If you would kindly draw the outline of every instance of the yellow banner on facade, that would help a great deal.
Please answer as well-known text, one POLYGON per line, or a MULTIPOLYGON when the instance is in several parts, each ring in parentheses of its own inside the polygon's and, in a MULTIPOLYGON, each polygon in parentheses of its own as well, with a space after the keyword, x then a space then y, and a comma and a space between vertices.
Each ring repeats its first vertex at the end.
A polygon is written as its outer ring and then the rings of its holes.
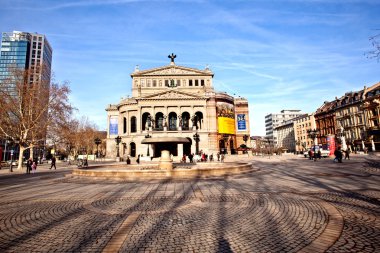
POLYGON ((225 134, 235 134, 235 120, 231 118, 223 117, 218 117, 218 133, 225 134))

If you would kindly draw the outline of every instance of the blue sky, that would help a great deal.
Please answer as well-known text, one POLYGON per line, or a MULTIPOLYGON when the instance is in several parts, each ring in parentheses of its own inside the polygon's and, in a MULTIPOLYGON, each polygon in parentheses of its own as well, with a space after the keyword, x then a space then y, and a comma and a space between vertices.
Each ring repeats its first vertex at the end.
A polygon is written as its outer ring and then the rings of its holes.
POLYGON ((163 0, 140 1, 136 0, 80 0, 70 1, 36 0, 0 0, 0 32, 9 32, 14 30, 36 32, 46 35, 53 48, 53 70, 57 81, 69 80, 72 91, 70 99, 79 110, 79 115, 85 115, 101 129, 106 129, 106 105, 119 103, 120 98, 131 94, 131 74, 137 64, 142 70, 169 64, 168 54, 174 52, 177 56, 175 64, 202 69, 208 64, 214 73, 214 89, 245 97, 249 100, 251 135, 265 135, 264 118, 266 114, 278 112, 283 109, 300 109, 305 112, 313 112, 325 101, 342 96, 345 92, 362 89, 364 85, 369 86, 380 81, 380 63, 373 59, 367 59, 365 53, 373 48, 367 38, 380 32, 380 0, 253 0, 249 1, 163 0))

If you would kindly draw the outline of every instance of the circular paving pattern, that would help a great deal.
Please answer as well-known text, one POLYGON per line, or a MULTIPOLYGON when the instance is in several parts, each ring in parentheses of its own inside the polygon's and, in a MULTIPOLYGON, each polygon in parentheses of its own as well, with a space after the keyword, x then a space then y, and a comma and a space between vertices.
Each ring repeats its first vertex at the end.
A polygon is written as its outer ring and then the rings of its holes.
POLYGON ((342 213, 344 220, 344 225, 342 233, 338 240, 327 252, 340 252, 344 253, 351 252, 377 252, 380 248, 380 206, 379 193, 377 192, 367 191, 369 192, 358 192, 330 193, 322 194, 318 197, 327 201, 333 205, 342 213))
POLYGON ((120 245, 120 252, 141 252, 145 251, 160 252, 188 251, 205 252, 282 252, 297 252, 318 238, 323 232, 328 222, 328 214, 324 207, 311 198, 290 194, 236 194, 238 195, 211 196, 196 198, 106 198, 93 201, 80 200, 66 201, 47 200, 43 201, 26 201, 21 204, 14 204, 3 205, 0 209, 0 251, 5 252, 39 252, 41 248, 48 252, 54 251, 65 252, 102 252, 125 219, 136 213, 136 219, 129 227, 128 234, 122 234, 123 241, 120 245))
POLYGON ((171 205, 158 205, 156 211, 162 211, 160 215, 150 211, 141 213, 127 239, 121 248, 121 252, 139 252, 144 250, 158 252, 182 252, 186 251, 207 252, 296 252, 314 241, 323 231, 327 223, 327 212, 316 202, 290 195, 250 194, 252 195, 214 196, 200 199, 171 201, 171 205))

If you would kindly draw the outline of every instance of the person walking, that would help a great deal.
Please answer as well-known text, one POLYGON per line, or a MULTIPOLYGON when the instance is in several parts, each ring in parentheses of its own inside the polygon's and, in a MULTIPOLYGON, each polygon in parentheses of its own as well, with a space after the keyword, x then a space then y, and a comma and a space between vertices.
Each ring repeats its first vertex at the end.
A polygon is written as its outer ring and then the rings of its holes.
POLYGON ((32 170, 33 175, 36 171, 37 165, 35 161, 34 160, 31 167, 32 169, 32 170))
POLYGON ((31 158, 29 158, 26 163, 26 169, 27 169, 26 173, 29 174, 30 174, 30 173, 32 169, 32 165, 33 163, 31 158))
POLYGON ((345 153, 345 158, 343 159, 347 160, 346 159, 350 160, 350 151, 351 153, 350 148, 347 148, 346 152, 345 153))
POLYGON ((220 161, 220 153, 218 151, 217 156, 217 161, 220 161))
POLYGON ((50 171, 53 167, 54 166, 55 171, 56 169, 56 159, 54 155, 51 160, 51 164, 50 171))
POLYGON ((224 154, 221 154, 221 158, 220 156, 221 162, 224 162, 225 156, 224 154))

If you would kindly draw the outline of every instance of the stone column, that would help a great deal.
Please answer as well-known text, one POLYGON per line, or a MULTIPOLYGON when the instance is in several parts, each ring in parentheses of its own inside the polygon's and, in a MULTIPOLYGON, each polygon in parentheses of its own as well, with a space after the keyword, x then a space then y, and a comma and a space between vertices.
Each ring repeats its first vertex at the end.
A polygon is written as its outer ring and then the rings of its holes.
POLYGON ((181 159, 183 155, 183 145, 185 144, 178 144, 177 148, 178 146, 178 157, 181 159))

